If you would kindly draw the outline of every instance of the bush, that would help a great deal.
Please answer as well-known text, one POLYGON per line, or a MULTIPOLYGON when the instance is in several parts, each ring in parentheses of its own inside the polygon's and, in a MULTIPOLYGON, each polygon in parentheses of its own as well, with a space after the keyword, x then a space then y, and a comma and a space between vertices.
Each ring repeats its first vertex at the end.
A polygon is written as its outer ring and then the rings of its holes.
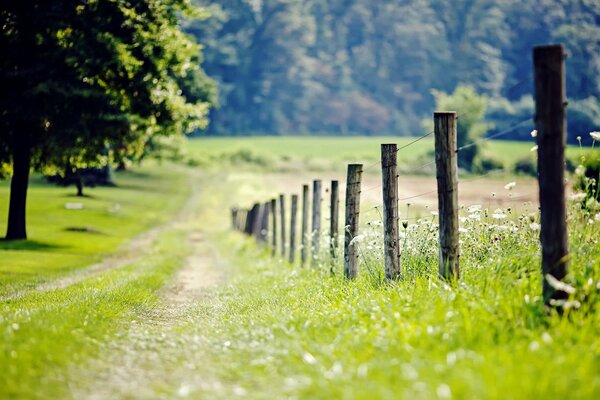
POLYGON ((519 174, 533 176, 537 176, 537 165, 536 160, 529 157, 524 157, 526 158, 519 159, 515 164, 513 168, 514 173, 519 174))
POLYGON ((475 161, 473 165, 473 172, 478 173, 485 173, 494 170, 504 170, 504 165, 502 161, 492 157, 478 157, 475 161))

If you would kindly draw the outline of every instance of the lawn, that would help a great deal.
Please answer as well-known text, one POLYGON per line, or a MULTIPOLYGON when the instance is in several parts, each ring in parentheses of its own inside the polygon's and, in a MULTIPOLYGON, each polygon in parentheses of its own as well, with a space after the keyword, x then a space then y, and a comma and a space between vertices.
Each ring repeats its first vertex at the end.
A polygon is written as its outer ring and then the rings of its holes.
MULTIPOLYGON (((151 163, 147 166, 130 171, 116 174, 116 187, 86 188, 87 197, 75 197, 75 188, 65 188, 45 183, 40 176, 33 176, 28 194, 27 215, 29 240, 13 242, 0 241, 0 296, 22 288, 32 286, 72 271, 92 264, 116 249, 133 236, 167 220, 183 203, 189 192, 188 175, 179 167, 160 168, 151 163), (75 204, 76 209, 68 209, 75 204)), ((9 183, 5 181, 0 183, 0 227, 5 229, 8 211, 9 183)))

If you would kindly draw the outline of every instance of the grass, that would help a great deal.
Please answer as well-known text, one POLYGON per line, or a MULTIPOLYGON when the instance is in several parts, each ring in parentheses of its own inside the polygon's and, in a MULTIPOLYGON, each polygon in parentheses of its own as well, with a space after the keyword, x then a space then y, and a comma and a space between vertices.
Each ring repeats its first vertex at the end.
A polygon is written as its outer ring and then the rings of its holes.
MULTIPOLYGON (((185 147, 186 155, 192 164, 222 168, 228 165, 250 167, 254 170, 293 171, 345 171, 346 164, 351 163, 377 164, 380 156, 380 143, 397 143, 399 148, 410 144, 417 138, 388 136, 358 137, 266 136, 264 137, 218 137, 196 138, 188 140, 185 147)), ((487 157, 491 157, 501 162, 510 170, 517 160, 528 158, 535 159, 530 150, 534 143, 532 138, 532 142, 498 141, 485 142, 482 146, 482 153, 487 157)), ((431 161, 434 144, 432 137, 427 137, 398 152, 398 162, 401 167, 412 167, 425 164, 431 161)), ((576 159, 582 153, 578 146, 569 146, 566 153, 569 158, 576 159)))
MULTIPOLYGON (((569 281, 577 290, 569 305, 575 306, 563 317, 546 314, 540 297, 541 283, 537 231, 531 228, 529 216, 498 220, 488 217, 468 223, 469 232, 463 235, 461 265, 463 276, 460 284, 449 285, 437 279, 437 246, 429 221, 423 221, 411 234, 410 242, 403 249, 404 279, 395 283, 382 283, 381 246, 380 240, 369 250, 367 239, 363 243, 362 274, 356 281, 348 282, 340 276, 341 267, 338 263, 336 276, 329 276, 327 264, 315 269, 303 269, 270 259, 265 253, 247 243, 245 249, 236 233, 219 237, 223 252, 240 249, 233 257, 235 280, 230 286, 219 291, 212 302, 198 304, 193 320, 179 328, 178 336, 184 338, 186 351, 174 356, 173 364, 201 366, 183 383, 191 397, 226 398, 244 394, 251 398, 406 398, 523 399, 561 397, 594 400, 600 392, 600 315, 597 310, 600 282, 599 222, 589 224, 572 209, 570 228, 572 261, 569 281), (198 384, 199 378, 212 381, 212 385, 198 384), (200 345, 191 338, 203 337, 200 345)), ((166 387, 166 393, 177 394, 178 387, 166 387)))
POLYGON ((66 398, 74 395, 70 392, 74 385, 67 379, 69 369, 77 365, 85 365, 88 359, 100 356, 101 346, 113 340, 135 319, 150 315, 158 303, 156 293, 180 263, 186 251, 185 242, 177 232, 170 232, 161 235, 154 252, 138 262, 126 268, 108 272, 99 277, 65 288, 46 293, 33 293, 3 304, 0 320, 0 330, 3 334, 0 355, 0 365, 3 371, 0 381, 0 398, 66 398))
MULTIPOLYGON (((75 188, 64 188, 45 183, 40 177, 33 177, 28 194, 27 215, 29 241, 0 241, 0 296, 25 287, 29 287, 94 263, 135 235, 167 220, 181 205, 189 192, 187 180, 188 175, 175 168, 158 168, 152 164, 130 172, 116 173, 117 187, 99 187, 87 190, 88 197, 75 197, 75 188), (67 203, 81 203, 83 209, 66 209, 67 203)), ((7 182, 2 182, 0 188, 0 226, 5 227, 8 211, 9 187, 7 182)))
MULTIPOLYGON (((230 204, 249 204, 276 193, 275 183, 299 173, 265 173, 272 165, 249 171, 245 168, 212 168, 200 176, 202 191, 195 210, 185 220, 165 230, 145 257, 125 268, 104 273, 71 286, 45 293, 33 293, 1 303, 0 398, 77 398, 91 396, 110 398, 283 398, 409 398, 520 399, 556 397, 594 399, 600 394, 600 314, 597 309, 600 292, 600 222, 573 205, 569 210, 570 272, 567 281, 575 290, 565 315, 547 314, 540 298, 541 281, 536 209, 513 211, 484 203, 480 211, 462 210, 461 281, 451 285, 437 278, 437 243, 434 217, 410 221, 402 236, 403 279, 390 283, 382 280, 381 233, 379 223, 362 226, 360 278, 350 282, 341 277, 341 261, 336 264, 334 277, 329 272, 329 262, 314 268, 301 268, 273 257, 250 239, 228 229, 230 204), (196 299, 173 313, 174 304, 160 294, 192 248, 186 238, 199 231, 218 253, 214 265, 229 278, 225 284, 198 292, 196 299)), ((143 220, 149 227, 173 213, 189 190, 177 191, 188 175, 182 170, 152 166, 120 187, 90 200, 81 211, 91 211, 85 219, 73 218, 74 210, 63 210, 67 191, 42 185, 36 188, 38 221, 31 228, 35 242, 20 249, 2 250, 4 256, 31 252, 32 271, 43 271, 46 262, 59 272, 61 263, 50 258, 67 244, 79 257, 65 271, 85 266, 101 245, 113 251, 119 240, 102 244, 76 242, 90 233, 70 232, 72 243, 47 239, 67 234, 63 227, 89 225, 102 232, 117 223, 105 210, 121 197, 109 198, 109 193, 123 190, 132 202, 156 217, 143 220), (55 202, 45 210, 63 214, 54 227, 41 228, 45 204, 55 202), (94 201, 106 201, 93 214, 94 201)), ((222 139, 210 145, 192 141, 190 153, 213 150, 214 162, 231 167, 246 165, 219 158, 229 141, 222 139)), ((365 139, 361 146, 346 142, 348 155, 368 147, 376 163, 379 139, 365 139)), ((311 153, 327 162, 346 162, 324 149, 327 138, 311 153)), ((121 242, 143 227, 125 218, 121 242)), ((308 138, 284 138, 278 146, 298 145, 308 138)), ((39 278, 15 275, 16 287, 39 278)), ((291 185, 320 175, 314 171, 295 178, 291 185)), ((55 278, 62 273, 51 270, 39 279, 55 278)), ((362 222, 378 222, 374 211, 364 218, 362 222)), ((273 141, 273 151, 285 155, 273 141)))

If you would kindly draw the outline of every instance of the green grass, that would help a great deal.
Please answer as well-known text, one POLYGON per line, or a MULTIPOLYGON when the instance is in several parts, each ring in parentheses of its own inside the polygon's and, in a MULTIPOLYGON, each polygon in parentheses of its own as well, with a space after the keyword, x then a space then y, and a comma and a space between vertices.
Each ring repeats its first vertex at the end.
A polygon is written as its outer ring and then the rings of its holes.
MULTIPOLYGON (((28 241, 0 241, 0 296, 24 287, 28 287, 66 273, 72 270, 90 265, 104 256, 135 235, 167 220, 181 205, 189 192, 188 175, 176 168, 160 168, 150 165, 130 172, 118 173, 116 177, 117 187, 86 188, 87 197, 75 197, 75 188, 63 188, 48 184, 38 177, 32 178, 29 190, 27 207, 28 241), (66 209, 66 203, 81 203, 84 209, 74 210, 66 209)), ((5 180, 0 187, 0 227, 5 227, 8 213, 9 185, 5 180)))
POLYGON ((153 252, 138 262, 123 269, 111 271, 100 276, 66 288, 45 293, 33 293, 3 304, 0 319, 0 331, 3 337, 0 347, 0 366, 3 372, 0 377, 0 398, 63 398, 72 397, 73 382, 69 382, 68 377, 71 368, 84 366, 89 358, 98 357, 104 348, 128 327, 132 320, 148 317, 158 305, 156 291, 161 288, 181 261, 187 250, 181 232, 171 231, 161 235, 153 252))
MULTIPOLYGON (((540 297, 541 287, 540 265, 536 210, 516 212, 505 210, 506 218, 494 218, 495 207, 463 222, 461 237, 461 282, 449 285, 437 278, 437 243, 434 217, 410 222, 402 240, 403 279, 393 283, 382 281, 381 228, 376 224, 361 228, 361 276, 352 282, 342 278, 340 260, 331 276, 328 261, 316 268, 302 268, 279 260, 241 234, 229 231, 229 206, 267 198, 275 188, 265 182, 288 175, 225 168, 203 173, 201 197, 186 220, 162 233, 146 257, 125 268, 107 272, 69 287, 45 293, 33 293, 1 304, 0 327, 3 337, 0 347, 0 398, 74 398, 101 384, 107 398, 168 398, 184 397, 197 398, 423 398, 500 399, 561 398, 596 399, 600 393, 600 314, 597 309, 600 292, 600 222, 573 206, 569 209, 570 271, 567 282, 576 288, 565 317, 546 313, 540 297), (199 292, 196 302, 172 315, 173 304, 158 296, 191 249, 186 237, 199 231, 221 256, 215 261, 229 279, 226 284, 199 292), (129 382, 130 393, 118 385, 129 382)), ((178 190, 188 176, 182 168, 149 166, 142 175, 120 177, 132 182, 88 200, 83 210, 91 214, 82 220, 63 209, 70 190, 35 185, 39 200, 33 202, 39 219, 30 228, 37 243, 62 243, 78 256, 64 271, 85 266, 102 245, 109 252, 134 232, 161 221, 174 212, 190 189, 178 190), (102 232, 123 222, 121 241, 78 244, 83 232, 66 239, 63 227, 89 225, 102 232), (106 211, 117 199, 129 196, 131 203, 139 204, 139 214, 155 215, 140 225, 133 219, 116 220, 106 211), (46 212, 63 213, 53 226, 41 227, 46 212), (103 201, 93 213, 94 201, 103 201)), ((31 275, 4 275, 7 281, 17 281, 13 288, 38 279, 51 279, 63 272, 51 256, 65 251, 33 244, 40 248, 2 250, 4 256, 30 252, 31 275), (41 274, 46 263, 57 269, 41 274)), ((213 144, 191 141, 192 150, 218 154, 228 147, 228 140, 220 139, 213 144)), ((273 139, 272 150, 283 156, 290 139, 299 147, 305 138, 273 139)), ((360 148, 374 145, 373 158, 376 162, 379 139, 359 146, 346 142, 348 158, 360 148)), ((312 153, 326 161, 346 162, 333 156, 320 145, 312 153)), ((256 138, 240 140, 243 146, 256 138)), ((224 161, 227 167, 243 165, 224 161)))
MULTIPOLYGON (((407 145, 414 141, 415 137, 394 137, 390 136, 380 137, 326 137, 296 136, 270 136, 266 137, 219 137, 197 138, 188 140, 185 146, 186 155, 193 164, 223 168, 223 166, 250 166, 256 170, 272 170, 325 171, 329 170, 344 171, 347 163, 378 163, 380 155, 380 144, 385 143, 396 143, 400 147, 407 145)), ((525 158, 534 159, 534 154, 530 150, 534 142, 492 141, 482 144, 482 152, 485 156, 500 160, 509 170, 517 160, 525 158)), ((398 152, 399 166, 412 167, 429 163, 434 146, 433 137, 427 137, 398 152)), ((567 156, 574 159, 582 152, 577 146, 568 146, 567 156)))
POLYGON ((581 303, 562 317, 546 314, 540 297, 541 283, 537 231, 531 229, 529 218, 498 221, 490 217, 469 224, 469 234, 463 234, 461 265, 463 277, 459 284, 449 286, 437 278, 437 245, 429 225, 425 222, 415 231, 403 254, 404 278, 396 283, 382 283, 381 242, 369 251, 364 243, 360 278, 350 283, 342 278, 339 263, 336 276, 329 276, 327 264, 316 269, 303 269, 273 260, 249 243, 244 246, 236 233, 220 237, 222 251, 240 250, 233 258, 235 282, 215 295, 218 300, 198 305, 195 318, 178 333, 190 343, 172 363, 201 366, 193 373, 214 385, 198 385, 193 377, 187 380, 192 397, 228 398, 244 392, 251 398, 428 398, 501 399, 562 398, 595 399, 600 393, 600 315, 597 311, 600 285, 600 223, 588 224, 573 211, 570 227, 571 249, 571 272, 568 280, 577 290, 571 304, 581 303), (519 229, 515 232, 488 226, 496 225, 519 229), (199 346, 192 337, 204 337, 199 346))

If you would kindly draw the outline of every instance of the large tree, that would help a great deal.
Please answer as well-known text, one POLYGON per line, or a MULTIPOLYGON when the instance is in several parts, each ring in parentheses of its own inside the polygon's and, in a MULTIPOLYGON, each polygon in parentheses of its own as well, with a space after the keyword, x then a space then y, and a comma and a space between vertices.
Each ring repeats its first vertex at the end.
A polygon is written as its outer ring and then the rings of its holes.
POLYGON ((0 51, 3 55, 0 64, 0 162, 12 166, 12 172, 7 239, 26 239, 26 198, 30 170, 76 162, 80 166, 106 161, 107 149, 113 149, 122 157, 133 157, 154 135, 175 135, 205 126, 208 107, 207 98, 189 85, 201 78, 199 45, 179 29, 181 15, 193 16, 199 13, 184 0, 149 0, 139 1, 109 0, 92 2, 77 0, 23 0, 0 2, 0 51))

